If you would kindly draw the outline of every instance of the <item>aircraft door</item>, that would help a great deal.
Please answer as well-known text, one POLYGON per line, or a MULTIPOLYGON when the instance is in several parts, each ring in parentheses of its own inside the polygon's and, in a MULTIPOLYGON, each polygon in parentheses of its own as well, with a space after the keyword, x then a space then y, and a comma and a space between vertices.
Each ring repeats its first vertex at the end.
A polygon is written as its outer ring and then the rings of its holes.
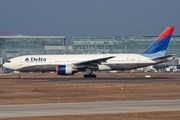
POLYGON ((22 60, 18 60, 17 58, 18 67, 21 67, 23 65, 23 61, 22 60))

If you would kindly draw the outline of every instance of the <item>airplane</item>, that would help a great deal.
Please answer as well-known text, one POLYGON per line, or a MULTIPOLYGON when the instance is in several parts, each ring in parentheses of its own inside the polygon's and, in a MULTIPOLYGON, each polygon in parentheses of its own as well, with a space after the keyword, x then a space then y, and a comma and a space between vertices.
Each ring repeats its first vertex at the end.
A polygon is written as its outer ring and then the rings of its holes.
POLYGON ((96 71, 101 71, 122 70, 127 70, 144 67, 157 64, 159 63, 166 62, 175 58, 175 55, 171 54, 172 55, 165 55, 166 51, 167 48, 174 30, 174 26, 169 26, 161 33, 145 51, 141 54, 87 54, 55 55, 26 55, 13 58, 6 61, 3 65, 4 68, 10 69, 18 72, 17 78, 21 78, 20 72, 39 72, 37 71, 45 72, 56 71, 57 75, 72 75, 78 72, 84 72, 84 78, 96 78, 96 74, 93 73, 96 71))

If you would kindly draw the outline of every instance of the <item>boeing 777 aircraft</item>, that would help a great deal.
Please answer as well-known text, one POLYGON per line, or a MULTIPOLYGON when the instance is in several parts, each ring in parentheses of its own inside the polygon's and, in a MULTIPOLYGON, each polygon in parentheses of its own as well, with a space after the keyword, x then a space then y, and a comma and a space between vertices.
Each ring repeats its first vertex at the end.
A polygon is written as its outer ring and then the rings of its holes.
MULTIPOLYGON (((175 55, 165 55, 166 50, 170 41, 174 28, 175 27, 171 26, 165 29, 154 41, 142 54, 90 54, 62 55, 26 55, 17 57, 10 59, 3 64, 3 67, 13 70, 21 72, 34 72, 39 71, 43 72, 50 71, 56 71, 58 75, 73 75, 74 73, 81 72, 85 72, 84 77, 85 78, 96 78, 96 75, 92 73, 94 72, 92 71, 100 71, 121 70, 128 70, 147 66, 154 65, 159 63, 166 62, 175 57, 175 55)), ((21 77, 19 73, 18 74, 17 78, 21 77)))

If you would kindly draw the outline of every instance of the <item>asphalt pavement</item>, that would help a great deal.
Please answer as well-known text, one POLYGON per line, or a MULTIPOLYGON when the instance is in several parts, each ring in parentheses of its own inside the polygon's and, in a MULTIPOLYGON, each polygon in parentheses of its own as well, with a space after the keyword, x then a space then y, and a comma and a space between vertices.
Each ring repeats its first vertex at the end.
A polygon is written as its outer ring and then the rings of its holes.
POLYGON ((36 116, 44 116, 63 115, 72 115, 91 114, 96 114, 125 113, 147 112, 158 111, 180 111, 180 100, 147 100, 145 101, 120 101, 100 102, 86 102, 66 103, 58 103, 38 104, 30 104, 10 105, 0 105, 0 118, 23 117, 36 116))

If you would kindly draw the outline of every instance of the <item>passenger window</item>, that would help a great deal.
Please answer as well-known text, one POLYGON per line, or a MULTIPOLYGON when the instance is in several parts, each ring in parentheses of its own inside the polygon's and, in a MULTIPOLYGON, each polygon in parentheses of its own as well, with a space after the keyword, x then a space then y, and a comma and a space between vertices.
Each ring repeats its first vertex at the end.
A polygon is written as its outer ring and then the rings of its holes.
POLYGON ((5 62, 10 63, 12 61, 7 61, 5 62))

